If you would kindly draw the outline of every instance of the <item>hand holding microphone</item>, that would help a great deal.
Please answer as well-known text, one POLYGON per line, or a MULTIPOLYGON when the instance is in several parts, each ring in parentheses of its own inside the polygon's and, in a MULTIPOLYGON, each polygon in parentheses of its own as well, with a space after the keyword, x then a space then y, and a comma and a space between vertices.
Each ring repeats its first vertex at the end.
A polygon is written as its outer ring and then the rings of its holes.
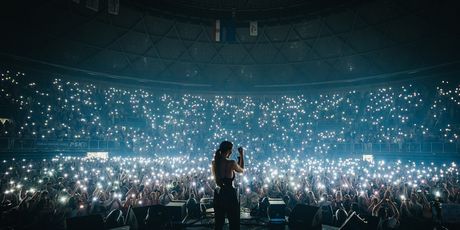
POLYGON ((241 147, 238 147, 239 156, 238 159, 238 165, 242 168, 244 168, 244 152, 243 147, 239 146, 241 147))
POLYGON ((241 147, 238 147, 238 151, 240 155, 240 157, 243 156, 244 152, 243 147, 239 146, 241 147))

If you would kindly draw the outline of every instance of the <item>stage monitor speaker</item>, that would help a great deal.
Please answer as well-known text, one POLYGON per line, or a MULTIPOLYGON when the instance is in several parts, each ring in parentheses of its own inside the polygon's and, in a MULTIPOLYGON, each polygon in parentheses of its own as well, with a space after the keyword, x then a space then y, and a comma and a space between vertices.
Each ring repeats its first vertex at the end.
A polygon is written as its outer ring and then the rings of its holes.
POLYGON ((172 228, 171 223, 171 221, 169 213, 167 207, 162 205, 152 205, 154 206, 149 206, 146 218, 145 219, 146 228, 149 229, 159 229, 157 230, 164 229, 170 229, 172 228))
POLYGON ((281 199, 269 199, 269 204, 267 212, 268 212, 269 221, 272 222, 282 222, 284 225, 285 219, 285 214, 286 206, 285 202, 281 199))
POLYGON ((186 212, 186 201, 172 201, 166 205, 169 214, 172 221, 175 222, 180 222, 185 218, 186 212))
POLYGON ((96 230, 105 229, 105 226, 102 215, 88 215, 90 216, 86 216, 69 218, 66 221, 66 229, 69 230, 96 230))
POLYGON ((297 204, 291 212, 289 216, 289 221, 288 225, 290 229, 321 229, 321 211, 319 207, 306 205, 304 204, 297 204))

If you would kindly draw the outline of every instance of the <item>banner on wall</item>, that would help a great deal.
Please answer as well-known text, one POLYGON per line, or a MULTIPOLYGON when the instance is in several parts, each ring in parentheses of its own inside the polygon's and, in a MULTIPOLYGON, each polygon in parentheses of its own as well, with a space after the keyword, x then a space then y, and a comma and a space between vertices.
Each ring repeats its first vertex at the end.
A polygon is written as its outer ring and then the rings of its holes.
POLYGON ((258 36, 258 22, 256 21, 251 21, 249 27, 250 36, 258 36))
POLYGON ((119 4, 120 4, 119 0, 108 0, 108 12, 109 14, 118 15, 119 13, 119 4))
POLYGON ((221 38, 221 27, 220 20, 216 20, 214 24, 214 30, 213 35, 214 41, 219 42, 220 42, 221 38))

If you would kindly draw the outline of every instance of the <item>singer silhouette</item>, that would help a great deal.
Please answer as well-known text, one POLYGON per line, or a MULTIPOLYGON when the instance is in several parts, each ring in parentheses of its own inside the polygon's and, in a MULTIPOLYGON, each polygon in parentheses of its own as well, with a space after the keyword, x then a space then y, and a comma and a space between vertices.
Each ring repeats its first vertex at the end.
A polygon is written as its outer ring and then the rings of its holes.
POLYGON ((237 192, 233 184, 235 176, 235 172, 243 173, 244 169, 244 151, 242 147, 238 148, 239 155, 238 162, 228 159, 232 153, 233 145, 230 141, 223 141, 214 155, 214 159, 212 162, 212 172, 217 186, 214 192, 215 229, 220 230, 223 228, 225 221, 225 216, 227 216, 229 223, 229 230, 240 230, 240 216, 239 203, 237 197, 237 192))

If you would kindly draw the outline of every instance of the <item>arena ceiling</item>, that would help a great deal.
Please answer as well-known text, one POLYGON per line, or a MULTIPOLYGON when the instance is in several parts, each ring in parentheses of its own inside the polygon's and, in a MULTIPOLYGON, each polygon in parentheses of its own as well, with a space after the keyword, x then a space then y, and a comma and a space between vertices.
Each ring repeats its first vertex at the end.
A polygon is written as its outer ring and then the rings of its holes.
POLYGON ((383 0, 365 1, 311 0, 178 0, 174 1, 120 0, 119 15, 108 14, 107 0, 99 0, 99 11, 88 9, 84 0, 48 0, 44 1, 16 1, 14 6, 3 8, 8 18, 0 23, 3 29, 0 53, 3 60, 10 60, 37 68, 48 68, 61 73, 148 84, 218 90, 267 90, 328 84, 343 84, 423 76, 448 74, 459 70, 460 52, 458 7, 450 1, 425 1, 415 0, 387 1, 383 0), (235 35, 231 41, 214 41, 214 28, 216 19, 233 23, 235 35), (249 21, 257 21, 258 29, 257 36, 250 36, 249 21))

